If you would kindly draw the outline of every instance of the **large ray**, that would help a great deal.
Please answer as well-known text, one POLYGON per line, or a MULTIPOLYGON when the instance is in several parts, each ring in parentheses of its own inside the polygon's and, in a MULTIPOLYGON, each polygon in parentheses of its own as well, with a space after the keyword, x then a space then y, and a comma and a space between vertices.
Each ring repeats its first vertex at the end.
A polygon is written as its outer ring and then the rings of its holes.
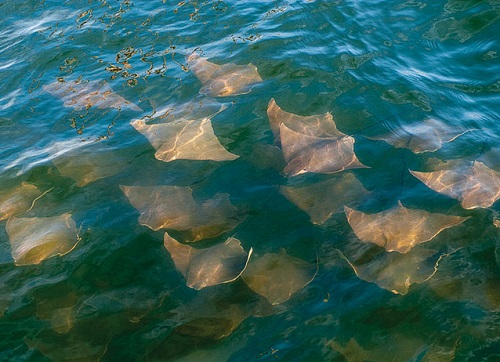
POLYGON ((163 228, 181 231, 186 231, 186 239, 192 242, 208 238, 216 237, 224 232, 233 228, 242 220, 238 214, 238 210, 231 204, 228 194, 216 194, 213 198, 200 203, 193 198, 191 187, 165 186, 146 187, 134 186, 120 186, 132 205, 141 213, 139 219, 140 224, 147 226, 156 231, 163 228))
POLYGON ((309 214, 312 223, 320 225, 322 224, 335 213, 343 212, 343 205, 351 205, 369 193, 352 173, 346 173, 340 177, 336 177, 319 183, 301 187, 282 186, 281 191, 290 201, 309 214))
POLYGON ((37 187, 31 184, 24 182, 22 182, 20 186, 0 195, 0 221, 23 213, 27 211, 31 207, 33 203, 41 194, 41 193, 37 187))
POLYGON ((284 111, 277 104, 273 97, 268 104, 267 112, 272 132, 275 138, 275 142, 279 144, 280 128, 281 124, 285 124, 289 128, 296 131, 310 136, 339 138, 347 136, 338 130, 331 114, 331 113, 307 116, 302 116, 284 111))
POLYGON ((262 81, 257 69, 253 64, 243 65, 238 65, 231 63, 220 65, 215 64, 195 54, 188 56, 188 66, 193 72, 203 85, 200 93, 215 97, 222 97, 249 93, 253 85, 262 81))
POLYGON ((443 144, 454 140, 468 131, 460 127, 451 126, 439 120, 432 118, 428 118, 419 123, 401 126, 389 134, 375 137, 369 137, 370 139, 383 140, 397 148, 407 148, 416 153, 433 152, 442 148, 443 144))
POLYGON ((445 252, 417 247, 404 254, 396 252, 387 252, 372 244, 365 244, 354 242, 348 246, 344 252, 339 251, 341 255, 349 264, 360 279, 377 284, 380 287, 396 294, 405 295, 408 291, 410 286, 415 283, 422 283, 430 279, 436 272, 440 261, 458 249, 458 248, 448 250, 445 252))
POLYGON ((421 181, 428 187, 435 191, 459 200, 464 209, 487 208, 494 204, 500 197, 500 172, 494 170, 488 167, 483 163, 479 161, 470 162, 465 160, 458 161, 449 163, 448 168, 430 172, 420 172, 410 170, 410 173, 421 181))
POLYGON ((270 304, 274 305, 283 303, 290 299, 292 295, 312 281, 316 275, 318 268, 303 260, 288 255, 283 248, 279 253, 268 253, 261 257, 252 259, 249 264, 242 277, 246 284, 254 291, 267 299, 270 304))
POLYGON ((42 261, 46 259, 57 255, 61 256, 66 254, 73 250, 78 241, 76 226, 70 214, 66 213, 58 216, 41 218, 12 218, 7 222, 6 229, 9 236, 11 247, 11 253, 16 265, 38 264, 42 261))
POLYGON ((61 99, 66 107, 71 107, 77 110, 86 109, 95 106, 99 108, 112 108, 121 109, 128 108, 135 111, 142 111, 142 109, 133 103, 114 93, 110 86, 106 83, 95 81, 91 81, 87 83, 71 82, 61 82, 57 81, 48 85, 44 85, 43 89, 52 95, 61 99))
POLYGON ((178 159, 197 160, 230 161, 240 157, 225 149, 219 141, 213 130, 210 117, 199 120, 195 120, 183 119, 167 123, 147 125, 143 120, 135 120, 131 122, 132 126, 149 140, 156 151, 155 158, 162 161, 167 162, 173 161, 178 159))
POLYGON ((203 249, 199 249, 180 243, 165 232, 164 241, 164 246, 170 254, 176 267, 185 278, 188 286, 194 289, 199 290, 206 287, 234 281, 240 276, 247 266, 250 257, 252 253, 252 249, 247 253, 242 247, 240 241, 234 238, 229 238, 223 243, 219 244, 203 249))
POLYGON ((64 154, 53 159, 54 164, 62 175, 75 180, 77 186, 82 187, 100 179, 112 176, 122 171, 127 166, 127 160, 119 153, 112 151, 95 150, 88 147, 87 148, 69 152, 68 154, 64 154))
POLYGON ((443 230, 460 224, 471 217, 467 217, 453 216, 406 208, 398 200, 398 205, 391 209, 375 214, 367 214, 350 208, 346 206, 344 207, 347 219, 357 237, 364 242, 369 242, 385 248, 388 252, 395 251, 402 253, 406 253, 411 250, 414 246, 431 240, 439 234, 443 230))
POLYGON ((287 163, 284 172, 290 176, 298 175, 309 172, 320 173, 335 173, 349 169, 362 168, 369 168, 360 162, 354 151, 354 145, 355 141, 353 137, 345 136, 339 138, 329 137, 320 137, 312 136, 292 130, 284 124, 280 124, 280 134, 281 144, 284 156, 287 163))

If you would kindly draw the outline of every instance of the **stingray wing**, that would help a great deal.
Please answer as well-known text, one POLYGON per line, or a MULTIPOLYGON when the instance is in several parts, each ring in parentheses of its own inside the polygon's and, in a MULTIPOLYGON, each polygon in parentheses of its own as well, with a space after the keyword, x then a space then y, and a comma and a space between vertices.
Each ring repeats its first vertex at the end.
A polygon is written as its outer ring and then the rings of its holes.
POLYGON ((35 199, 41 195, 41 193, 35 185, 24 182, 20 185, 22 186, 17 187, 10 191, 1 195, 0 200, 0 221, 23 213, 27 211, 31 206, 35 199))
POLYGON ((414 246, 431 240, 443 230, 461 224, 470 217, 451 216, 442 214, 432 213, 422 210, 407 209, 399 201, 397 207, 375 214, 367 214, 345 207, 345 211, 348 221, 357 237, 364 242, 370 242, 385 248, 388 252, 395 251, 401 253, 405 253, 411 250, 414 246))
POLYGON ((232 238, 227 239, 225 242, 205 249, 197 249, 185 244, 181 244, 165 232, 164 241, 164 246, 170 254, 176 267, 185 278, 188 286, 194 289, 199 290, 206 287, 234 281, 241 275, 247 266, 250 257, 252 253, 252 248, 248 253, 244 251, 239 240, 232 238))

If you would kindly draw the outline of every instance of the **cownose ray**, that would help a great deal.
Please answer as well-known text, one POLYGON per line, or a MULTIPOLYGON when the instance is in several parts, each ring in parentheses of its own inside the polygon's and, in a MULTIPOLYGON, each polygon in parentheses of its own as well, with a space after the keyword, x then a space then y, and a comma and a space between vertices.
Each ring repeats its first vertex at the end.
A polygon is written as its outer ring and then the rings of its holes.
POLYGON ((214 115, 200 119, 180 119, 172 122, 148 125, 141 119, 132 121, 131 124, 135 129, 147 138, 155 150, 155 158, 165 162, 169 162, 180 159, 194 160, 230 161, 240 157, 228 151, 227 151, 219 141, 213 130, 211 119, 214 115))
POLYGON ((59 156, 55 157, 52 161, 61 175, 73 179, 78 187, 82 187, 98 180, 112 176, 122 171, 127 165, 127 160, 121 154, 111 150, 95 149, 89 145, 88 147, 69 152, 59 156))
POLYGON ((275 143, 279 143, 280 137, 280 128, 281 124, 285 124, 289 128, 296 131, 310 136, 340 138, 346 136, 346 135, 338 130, 330 112, 323 114, 303 116, 284 111, 276 102, 274 98, 271 98, 267 108, 267 113, 271 129, 275 139, 275 143))
POLYGON ((280 133, 281 145, 284 157, 287 163, 284 172, 290 176, 294 176, 310 172, 317 173, 335 173, 350 169, 361 168, 370 168, 361 163, 354 152, 354 138, 350 136, 344 136, 339 138, 311 136, 303 133, 297 132, 289 128, 284 124, 280 124, 280 133))
POLYGON ((44 90, 54 96, 61 99, 66 107, 70 107, 77 110, 87 109, 94 106, 103 109, 109 108, 122 109, 128 108, 134 111, 143 111, 140 107, 113 92, 110 86, 106 83, 96 81, 82 82, 72 81, 68 82, 64 81, 57 81, 50 84, 42 86, 44 90))
POLYGON ((11 253, 16 265, 21 265, 38 264, 49 257, 65 255, 74 249, 79 240, 77 234, 76 225, 69 212, 58 216, 36 218, 12 218, 8 220, 6 227, 11 247, 11 253))
POLYGON ((279 138, 285 160, 287 164, 284 171, 289 177, 309 172, 322 173, 334 173, 349 169, 360 168, 368 168, 359 161, 354 151, 354 138, 339 131, 330 113, 308 116, 302 116, 283 111, 276 103, 274 99, 270 100, 267 111, 272 131, 275 138, 275 144, 279 138))
POLYGON ((203 249, 190 246, 179 242, 173 238, 167 233, 164 234, 164 245, 171 257, 178 271, 184 276, 188 287, 198 290, 207 287, 234 281, 241 275, 246 268, 252 253, 252 247, 248 253, 243 249, 239 240, 232 237, 228 238, 225 242, 203 249))
POLYGON ((431 240, 437 236, 441 231, 459 225, 471 217, 466 217, 454 216, 436 213, 431 213, 424 210, 411 209, 405 208, 399 200, 398 205, 393 208, 374 214, 367 214, 344 206, 345 213, 347 217, 347 220, 356 235, 361 241, 372 243, 384 248, 389 252, 395 251, 401 253, 406 253, 411 250, 414 246, 431 240))
POLYGON ((270 304, 275 305, 283 303, 290 299, 296 292, 304 287, 312 281, 317 273, 317 267, 301 259, 288 255, 284 249, 281 249, 279 253, 268 253, 260 257, 256 257, 251 260, 246 270, 242 275, 242 279, 253 291, 267 299, 270 304))
POLYGON ((321 225, 334 214, 339 212, 343 212, 343 205, 351 205, 365 196, 369 193, 355 176, 350 172, 338 177, 332 178, 321 182, 310 185, 298 187, 284 186, 280 188, 280 192, 290 201, 308 214, 313 224, 321 225))
POLYGON ((411 174, 421 181, 428 187, 435 191, 446 195, 460 201, 461 205, 464 209, 487 208, 494 204, 500 197, 500 172, 490 168, 480 161, 457 160, 449 162, 445 169, 428 172, 422 172, 409 170, 411 174))
POLYGON ((0 221, 24 213, 32 206, 34 201, 42 195, 42 194, 36 186, 22 181, 21 185, 7 192, 0 195, 0 221))
POLYGON ((446 246, 446 250, 436 250, 425 248, 418 246, 406 253, 392 252, 388 252, 371 243, 361 243, 354 241, 347 246, 343 251, 338 250, 342 258, 344 258, 354 271, 357 277, 365 281, 375 283, 381 288, 388 290, 395 294, 405 295, 412 284, 419 284, 428 281, 436 272, 441 260, 448 256, 459 249, 459 247, 446 246))
POLYGON ((181 231, 185 231, 186 241, 195 242, 203 239, 215 237, 233 228, 243 220, 238 214, 237 208, 231 204, 228 194, 217 193, 214 197, 203 202, 197 202, 192 195, 192 189, 188 187, 172 186, 166 185, 145 187, 139 186, 126 186, 120 185, 121 189, 135 208, 140 212, 139 223, 156 231, 163 228, 181 231))
POLYGON ((203 85, 199 93, 215 97, 222 97, 245 94, 250 92, 253 85, 262 81, 257 69, 253 64, 242 65, 238 65, 231 63, 220 65, 210 62, 196 54, 192 54, 187 57, 188 66, 203 85))
POLYGON ((451 142, 460 136, 468 132, 469 130, 449 125, 435 118, 428 118, 418 123, 407 125, 402 125, 390 133, 385 135, 368 138, 378 140, 383 140, 397 148, 408 148, 414 153, 434 152, 442 148, 444 143, 451 142))

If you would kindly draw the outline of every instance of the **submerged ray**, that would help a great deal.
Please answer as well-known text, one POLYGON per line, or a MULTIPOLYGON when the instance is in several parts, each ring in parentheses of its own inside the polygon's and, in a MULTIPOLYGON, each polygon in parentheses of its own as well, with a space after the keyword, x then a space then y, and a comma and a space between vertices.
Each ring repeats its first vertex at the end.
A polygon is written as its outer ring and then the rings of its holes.
POLYGON ((252 249, 247 253, 242 247, 240 241, 232 237, 227 239, 224 243, 219 244, 203 249, 198 249, 181 243, 174 239, 165 232, 164 241, 164 246, 170 254, 178 271, 185 277, 187 286, 197 290, 210 286, 231 282, 237 279, 243 272, 247 266, 250 257, 252 253, 252 249))
POLYGON ((420 123, 408 125, 403 125, 389 134, 370 138, 377 140, 383 140, 397 148, 407 148, 416 153, 433 152, 441 149, 444 143, 450 142, 469 131, 460 127, 451 126, 439 120, 433 118, 429 118, 424 120, 420 123))
POLYGON ((297 187, 284 186, 280 190, 285 197, 309 215, 313 224, 322 224, 335 213, 343 212, 343 205, 351 205, 369 193, 352 173, 346 173, 345 175, 307 186, 297 187))
POLYGON ((331 114, 331 113, 307 116, 302 116, 284 111, 277 104, 273 97, 268 104, 267 113, 272 131, 276 142, 280 139, 280 128, 281 124, 284 124, 291 129, 309 136, 339 138, 347 136, 338 130, 331 114))
POLYGON ((87 148, 76 151, 71 151, 67 154, 64 154, 53 159, 53 163, 61 174, 74 180, 77 186, 82 187, 95 181, 112 176, 122 171, 127 165, 127 160, 119 153, 111 151, 102 152, 87 148))
POLYGON ((213 130, 210 117, 199 120, 195 120, 183 119, 168 123, 147 125, 143 120, 135 120, 131 122, 132 126, 149 140, 153 147, 156 151, 155 158, 162 161, 167 162, 173 161, 178 159, 195 160, 230 161, 240 157, 227 151, 219 141, 213 130))
POLYGON ((222 65, 218 65, 196 55, 192 54, 187 58, 188 66, 193 72, 203 85, 200 93, 215 97, 223 97, 227 96, 245 94, 250 92, 253 85, 262 81, 257 69, 253 64, 241 65, 230 63, 222 65))
POLYGON ((268 300, 270 304, 274 305, 283 303, 290 299, 296 292, 304 287, 312 281, 316 275, 317 271, 317 267, 301 259, 289 256, 283 248, 279 253, 268 253, 261 257, 252 259, 242 276, 246 284, 254 291, 268 300))
POLYGON ((7 222, 6 229, 9 236, 11 247, 11 253, 16 265, 38 264, 42 261, 46 259, 57 255, 61 256, 66 254, 73 250, 78 241, 76 226, 70 214, 66 213, 58 216, 41 218, 12 218, 7 222))
POLYGON ((500 197, 500 172, 494 170, 488 167, 483 163, 479 161, 470 162, 465 160, 461 160, 454 162, 450 162, 447 169, 445 169, 429 172, 421 172, 409 170, 411 174, 421 181, 428 187, 435 191, 459 200, 464 209, 485 208, 489 207, 495 203, 500 197))
POLYGON ((0 196, 0 221, 21 214, 25 212, 31 207, 33 203, 37 198, 41 196, 41 193, 37 187, 31 184, 24 182, 22 182, 20 186, 13 189, 6 193, 2 193, 0 196))
POLYGON ((460 224, 471 217, 467 217, 453 216, 406 208, 398 200, 398 205, 391 209, 375 214, 367 214, 350 208, 346 206, 344 207, 347 219, 357 237, 364 242, 369 242, 385 248, 388 252, 395 251, 402 253, 406 253, 411 250, 414 246, 431 240, 444 230, 460 224))
POLYGON ((354 138, 350 136, 344 136, 339 138, 329 137, 317 137, 294 131, 284 124, 280 124, 280 134, 281 144, 284 156, 287 163, 284 172, 290 176, 294 176, 309 172, 320 173, 334 173, 350 169, 361 168, 369 168, 360 162, 354 151, 354 138))
POLYGON ((417 247, 404 254, 396 252, 387 252, 371 244, 362 244, 354 241, 354 244, 349 245, 347 250, 339 253, 348 263, 360 279, 377 284, 378 286, 395 294, 405 295, 412 284, 425 282, 431 278, 436 272, 439 264, 441 260, 457 250, 457 248, 445 252, 417 247))
POLYGON ((153 186, 149 187, 133 186, 119 186, 131 203, 140 213, 139 223, 148 227, 155 231, 163 228, 186 232, 186 239, 192 242, 217 236, 233 228, 242 221, 237 209, 231 203, 228 194, 217 194, 212 198, 200 203, 193 198, 191 187, 167 186, 153 186))
POLYGON ((110 86, 106 83, 95 81, 91 81, 87 83, 71 82, 57 82, 42 86, 44 90, 52 95, 61 99, 66 107, 71 107, 76 110, 87 109, 94 106, 101 108, 112 108, 121 109, 128 108, 135 111, 142 111, 142 109, 133 103, 114 93, 110 86))

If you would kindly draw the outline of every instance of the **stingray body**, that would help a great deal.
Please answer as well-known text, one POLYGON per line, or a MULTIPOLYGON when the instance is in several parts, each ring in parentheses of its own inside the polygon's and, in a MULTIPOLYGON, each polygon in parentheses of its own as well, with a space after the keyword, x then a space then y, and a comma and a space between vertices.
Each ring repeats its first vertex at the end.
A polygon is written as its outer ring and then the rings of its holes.
POLYGON ((236 208, 231 204, 228 194, 217 194, 212 198, 200 203, 195 200, 192 195, 192 189, 188 187, 168 186, 154 186, 150 187, 130 186, 120 186, 132 205, 141 213, 139 219, 140 224, 147 226, 156 231, 163 228, 181 231, 185 231, 186 240, 193 242, 208 238, 216 237, 224 232, 233 228, 243 220, 239 216, 236 208))
POLYGON ((245 94, 250 92, 253 85, 262 81, 257 69, 253 64, 243 65, 238 65, 231 63, 222 65, 218 65, 196 55, 192 54, 187 58, 188 66, 193 72, 203 85, 200 93, 215 97, 223 97, 227 96, 245 94))
POLYGON ((322 182, 306 186, 296 187, 285 186, 280 189, 287 199, 309 214, 312 223, 318 225, 322 224, 335 213, 343 212, 343 205, 351 205, 369 193, 352 173, 346 173, 340 177, 336 177, 322 182))
POLYGON ((87 109, 94 106, 105 109, 110 108, 121 109, 128 108, 135 111, 142 111, 142 109, 133 103, 114 93, 108 84, 95 81, 91 81, 87 83, 71 82, 59 82, 57 81, 48 85, 44 85, 43 89, 52 95, 59 98, 64 102, 64 106, 73 108, 77 110, 87 109))
POLYGON ((429 172, 421 172, 409 170, 411 174, 421 181, 428 187, 435 191, 459 200, 463 208, 467 209, 484 208, 491 207, 500 197, 500 172, 493 170, 480 161, 471 162, 463 160, 452 162, 445 169, 429 172))
POLYGON ((62 256, 73 250, 78 241, 76 226, 70 214, 63 214, 58 216, 42 218, 11 218, 7 223, 6 228, 11 246, 11 253, 16 265, 38 264, 42 261, 46 259, 57 255, 62 256))
POLYGON ((312 281, 317 273, 317 268, 303 260, 288 255, 283 248, 279 253, 268 253, 259 258, 254 258, 249 264, 247 270, 243 273, 242 277, 246 284, 254 291, 267 299, 270 304, 274 305, 283 303, 290 299, 292 295, 312 281))
POLYGON ((287 163, 284 172, 290 176, 298 175, 309 172, 320 173, 334 173, 349 169, 360 168, 368 168, 359 161, 354 151, 354 138, 346 135, 338 130, 331 114, 308 116, 301 116, 283 111, 272 98, 268 106, 268 114, 272 131, 276 139, 279 138, 284 157, 287 163))
POLYGON ((439 234, 443 230, 460 224, 471 217, 467 217, 453 216, 406 208, 398 200, 398 205, 391 209, 375 214, 368 214, 352 209, 348 207, 344 207, 347 219, 357 237, 364 242, 369 242, 385 248, 388 252, 395 251, 401 253, 405 253, 411 250, 414 246, 431 240, 439 234))
POLYGON ((230 161, 239 157, 239 156, 229 152, 220 143, 213 130, 210 118, 207 117, 200 120, 196 120, 182 119, 167 123, 147 125, 143 120, 135 120, 131 122, 132 126, 147 138, 155 149, 155 158, 165 162, 169 162, 180 159, 194 160, 230 161))
POLYGON ((191 246, 180 243, 174 239, 167 233, 164 234, 164 246, 170 254, 178 271, 185 277, 187 285, 192 288, 198 290, 206 287, 234 281, 241 275, 247 266, 250 257, 252 253, 252 249, 247 253, 242 247, 240 241, 234 238, 229 238, 223 243, 204 249, 198 249, 191 246))
POLYGON ((460 127, 451 126, 439 120, 432 118, 428 118, 419 123, 399 127, 389 134, 376 137, 369 137, 372 139, 383 140, 397 148, 407 148, 417 154, 427 152, 433 152, 442 148, 444 143, 451 142, 468 131, 460 127))
POLYGON ((20 186, 0 195, 0 221, 23 213, 27 211, 31 206, 35 199, 41 195, 41 193, 36 186, 25 182, 23 182, 20 186))

